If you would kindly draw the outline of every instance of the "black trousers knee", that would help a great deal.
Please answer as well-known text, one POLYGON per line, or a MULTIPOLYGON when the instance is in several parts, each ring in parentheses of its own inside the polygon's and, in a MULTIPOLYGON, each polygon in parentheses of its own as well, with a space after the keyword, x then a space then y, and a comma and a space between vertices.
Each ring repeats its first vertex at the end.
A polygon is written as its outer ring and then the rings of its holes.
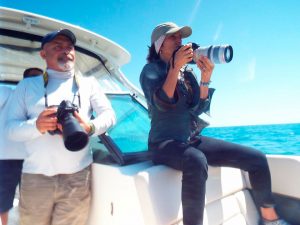
POLYGON ((241 169, 249 173, 249 178, 255 194, 256 200, 260 206, 265 207, 273 205, 273 201, 271 191, 271 178, 266 156, 261 152, 255 149, 248 147, 208 137, 201 136, 198 141, 191 143, 186 143, 173 140, 169 140, 153 144, 149 144, 149 148, 153 153, 153 162, 156 164, 163 164, 178 170, 182 170, 182 195, 183 219, 184 225, 199 225, 203 223, 203 215, 205 200, 205 183, 207 179, 207 165, 218 166, 227 166, 241 169))

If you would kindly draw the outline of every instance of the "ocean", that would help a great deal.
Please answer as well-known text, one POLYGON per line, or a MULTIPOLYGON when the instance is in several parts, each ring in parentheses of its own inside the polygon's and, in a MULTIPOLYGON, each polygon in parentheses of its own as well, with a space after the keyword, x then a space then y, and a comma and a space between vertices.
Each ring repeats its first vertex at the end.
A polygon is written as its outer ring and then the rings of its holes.
MULTIPOLYGON (((257 125, 245 126, 212 127, 205 128, 202 132, 202 135, 221 139, 227 141, 255 148, 267 154, 296 155, 300 155, 300 123, 296 123, 292 124, 257 125)), ((147 143, 150 126, 150 120, 147 112, 144 107, 132 100, 130 95, 111 95, 108 96, 116 113, 118 123, 108 133, 115 143, 123 153, 128 153, 144 151, 148 149, 147 143)))
POLYGON ((300 123, 295 124, 285 124, 263 125, 240 126, 222 127, 209 127, 203 130, 202 134, 206 136, 217 138, 227 141, 236 143, 248 146, 253 147, 267 154, 294 155, 300 155, 300 123))

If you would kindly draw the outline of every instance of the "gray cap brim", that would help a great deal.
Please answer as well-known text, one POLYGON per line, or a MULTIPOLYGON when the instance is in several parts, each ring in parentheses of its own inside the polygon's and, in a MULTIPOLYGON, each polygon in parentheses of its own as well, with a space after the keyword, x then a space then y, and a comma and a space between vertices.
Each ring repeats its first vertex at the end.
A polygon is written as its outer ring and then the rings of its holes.
POLYGON ((167 33, 166 31, 166 35, 168 35, 176 33, 179 31, 180 31, 181 35, 182 38, 186 38, 190 36, 192 33, 192 29, 188 26, 182 26, 184 27, 170 29, 167 33))
POLYGON ((191 27, 187 26, 180 27, 174 23, 170 22, 165 22, 167 23, 163 23, 156 26, 152 33, 151 38, 151 44, 152 44, 156 41, 162 36, 164 35, 165 36, 170 35, 175 33, 180 32, 182 38, 184 38, 188 37, 192 34, 192 30, 191 27))

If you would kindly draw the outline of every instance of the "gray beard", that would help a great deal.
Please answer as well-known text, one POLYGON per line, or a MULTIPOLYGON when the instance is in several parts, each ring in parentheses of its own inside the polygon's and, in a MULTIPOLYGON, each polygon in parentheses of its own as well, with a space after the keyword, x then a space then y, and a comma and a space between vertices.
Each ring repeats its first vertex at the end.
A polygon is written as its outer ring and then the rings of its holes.
POLYGON ((58 67, 63 71, 65 72, 70 71, 74 69, 74 62, 70 61, 65 62, 63 61, 59 61, 58 63, 58 67))

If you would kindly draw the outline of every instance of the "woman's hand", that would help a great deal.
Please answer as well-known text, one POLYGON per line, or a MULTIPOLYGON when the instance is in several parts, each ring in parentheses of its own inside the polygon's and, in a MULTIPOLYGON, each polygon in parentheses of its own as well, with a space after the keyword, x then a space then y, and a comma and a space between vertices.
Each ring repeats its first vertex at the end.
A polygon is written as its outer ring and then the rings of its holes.
POLYGON ((201 73, 201 81, 204 82, 210 82, 211 76, 214 68, 214 64, 206 57, 202 55, 201 55, 197 61, 196 63, 198 68, 200 69, 201 73))
POLYGON ((173 98, 180 70, 184 65, 192 60, 193 56, 193 51, 191 45, 192 44, 188 44, 180 47, 173 56, 170 61, 170 67, 165 81, 162 88, 163 90, 169 98, 173 98))
POLYGON ((193 50, 191 44, 187 44, 180 47, 174 55, 172 59, 173 61, 174 59, 174 67, 179 70, 180 69, 186 64, 192 60, 193 58, 193 50))

